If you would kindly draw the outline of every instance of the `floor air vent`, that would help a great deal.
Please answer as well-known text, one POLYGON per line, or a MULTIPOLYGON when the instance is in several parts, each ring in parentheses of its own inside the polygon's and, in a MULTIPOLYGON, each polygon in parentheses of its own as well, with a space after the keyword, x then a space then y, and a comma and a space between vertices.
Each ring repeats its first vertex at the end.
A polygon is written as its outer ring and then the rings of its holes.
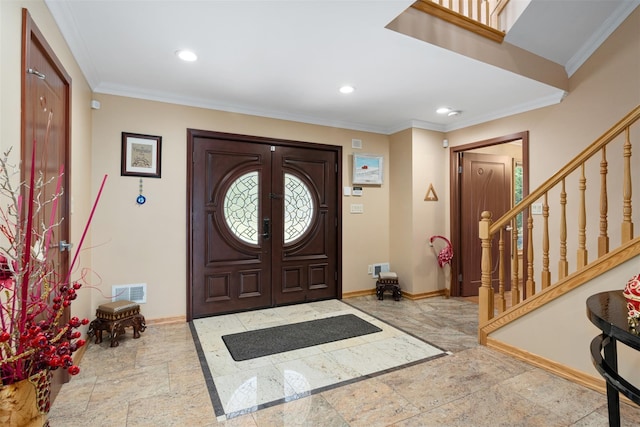
POLYGON ((138 303, 146 303, 146 283, 141 284, 117 285, 112 285, 112 301, 116 301, 125 300, 132 301, 138 303))

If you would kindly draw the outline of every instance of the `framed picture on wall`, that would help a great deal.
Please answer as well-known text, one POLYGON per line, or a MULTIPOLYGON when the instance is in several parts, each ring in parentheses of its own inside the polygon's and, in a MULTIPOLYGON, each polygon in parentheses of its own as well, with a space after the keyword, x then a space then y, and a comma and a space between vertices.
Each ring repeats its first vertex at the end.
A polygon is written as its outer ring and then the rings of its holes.
POLYGON ((364 154, 354 154, 353 159, 353 184, 383 184, 383 156, 364 154))
POLYGON ((122 132, 121 167, 121 176, 131 176, 161 178, 161 147, 162 137, 158 136, 146 135, 126 132, 122 132))

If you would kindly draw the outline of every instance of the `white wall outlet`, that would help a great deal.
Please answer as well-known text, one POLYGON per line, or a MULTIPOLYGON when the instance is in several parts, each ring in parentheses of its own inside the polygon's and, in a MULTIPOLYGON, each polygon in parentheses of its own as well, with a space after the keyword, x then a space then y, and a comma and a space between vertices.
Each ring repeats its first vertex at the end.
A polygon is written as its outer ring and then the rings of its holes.
POLYGON ((365 211, 364 210, 363 204, 351 204, 350 207, 350 213, 355 214, 361 214, 365 211))
POLYGON ((390 264, 388 263, 378 263, 373 265, 373 270, 372 275, 373 273, 373 278, 378 278, 380 272, 389 272, 390 270, 390 264))
POLYGON ((372 265, 368 265, 368 274, 373 274, 373 267, 372 265))
POLYGON ((541 202, 536 202, 531 205, 531 211, 532 215, 542 215, 543 211, 543 203, 541 202))

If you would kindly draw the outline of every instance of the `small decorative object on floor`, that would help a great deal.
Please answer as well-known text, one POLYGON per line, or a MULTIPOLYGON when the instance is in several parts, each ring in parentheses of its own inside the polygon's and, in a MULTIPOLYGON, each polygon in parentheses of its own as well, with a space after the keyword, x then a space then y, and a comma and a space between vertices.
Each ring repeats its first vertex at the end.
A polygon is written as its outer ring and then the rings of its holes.
POLYGON ((629 325, 633 330, 638 330, 638 325, 640 321, 640 274, 632 277, 627 283, 623 292, 623 294, 627 302, 628 318, 629 325))
POLYGON ((121 300, 100 305, 96 311, 96 319, 90 323, 88 334, 91 335, 96 334, 96 339, 95 343, 98 344, 102 342, 102 331, 108 331, 111 337, 111 347, 119 346, 118 337, 125 333, 125 327, 132 327, 134 333, 133 338, 136 339, 140 337, 140 333, 146 329, 145 318, 140 312, 139 304, 131 301, 121 300))
POLYGON ((395 301, 399 301, 401 294, 401 290, 397 274, 394 272, 380 272, 376 284, 376 294, 379 300, 383 300, 383 295, 385 291, 389 290, 393 292, 393 297, 395 301))
MULTIPOLYGON (((448 264, 451 266, 451 262, 454 256, 453 249, 451 242, 444 236, 435 235, 430 237, 430 246, 433 247, 434 240, 439 239, 445 241, 445 246, 438 252, 437 257, 438 266, 444 270, 444 266, 448 264)), ((449 279, 445 288, 445 298, 449 298, 451 290, 451 269, 449 272, 449 279)))

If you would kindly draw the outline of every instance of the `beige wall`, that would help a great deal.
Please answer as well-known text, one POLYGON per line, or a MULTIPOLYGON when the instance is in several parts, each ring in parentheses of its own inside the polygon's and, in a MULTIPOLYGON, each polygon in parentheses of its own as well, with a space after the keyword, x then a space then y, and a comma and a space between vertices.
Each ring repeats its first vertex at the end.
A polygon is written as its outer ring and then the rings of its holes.
POLYGON ((390 213, 391 220, 390 224, 391 236, 390 240, 392 269, 398 273, 403 291, 417 297, 443 292, 449 281, 449 266, 441 270, 437 264, 437 252, 445 246, 442 240, 434 242, 434 247, 430 246, 430 236, 441 235, 449 238, 449 232, 445 228, 445 217, 447 213, 448 191, 445 178, 448 173, 448 150, 442 147, 443 133, 418 129, 409 129, 390 136, 391 177, 392 177, 390 213), (431 184, 438 201, 424 201, 431 184))
POLYGON ((448 160, 448 150, 442 147, 444 135, 440 132, 417 129, 412 132, 413 139, 412 160, 413 167, 412 182, 412 199, 413 231, 410 248, 412 255, 413 266, 411 274, 413 282, 412 293, 416 295, 429 294, 439 291, 443 291, 448 284, 450 275, 448 265, 441 270, 437 263, 437 254, 445 245, 444 241, 437 239, 430 247, 429 240, 431 236, 438 235, 450 238, 449 230, 445 228, 445 217, 448 213, 448 196, 449 191, 447 178, 449 171, 448 160), (431 184, 438 199, 437 201, 424 201, 431 184))
MULTIPOLYGON (((28 8, 32 18, 72 79, 71 120, 71 165, 65 165, 67 172, 71 166, 71 198, 72 202, 70 218, 64 219, 70 222, 70 241, 76 245, 76 249, 87 221, 95 193, 92 192, 92 183, 90 178, 91 148, 91 118, 90 109, 91 91, 44 3, 40 0, 24 1, 2 0, 0 4, 0 150, 4 151, 12 146, 16 159, 20 151, 21 67, 22 8, 28 8)), ((98 278, 91 273, 91 234, 85 240, 78 264, 71 279, 78 279, 85 274, 92 284, 98 278)), ((86 286, 78 292, 79 297, 72 305, 72 314, 81 317, 92 318, 94 310, 91 300, 95 291, 86 286)))
POLYGON ((364 186, 363 197, 343 197, 343 293, 374 289, 375 283, 367 273, 368 264, 389 261, 389 165, 388 136, 382 135, 311 125, 108 95, 94 95, 101 103, 101 109, 93 112, 93 181, 97 182, 106 173, 109 177, 100 208, 95 218, 94 247, 94 268, 102 277, 101 292, 110 296, 112 285, 146 283, 148 293, 144 313, 149 319, 186 316, 186 203, 186 129, 191 128, 319 143, 343 146, 343 186, 351 186, 352 164, 351 138, 362 140, 363 148, 358 152, 384 155, 384 184, 380 186, 364 186), (120 144, 122 131, 162 136, 162 179, 143 179, 143 191, 148 201, 142 207, 135 203, 139 190, 139 178, 120 176, 120 144), (349 214, 351 203, 364 204, 364 214, 349 214))
POLYGON ((413 258, 412 247, 409 243, 413 238, 413 200, 412 193, 413 185, 412 178, 413 174, 412 155, 412 135, 411 128, 390 136, 390 178, 391 183, 390 194, 390 269, 398 274, 402 290, 413 294, 414 290, 412 273, 413 269, 413 258))
POLYGON ((445 217, 447 213, 448 191, 445 178, 448 173, 448 150, 442 147, 443 133, 418 129, 409 129, 390 136, 391 193, 390 198, 390 229, 391 267, 399 276, 402 290, 416 297, 443 292, 448 283, 450 275, 449 266, 441 270, 437 264, 437 252, 445 246, 442 240, 434 241, 434 247, 430 246, 430 236, 439 235, 449 238, 449 232, 445 228, 445 217), (424 201, 431 184, 438 201, 424 201))
MULTIPOLYGON (((640 38, 637 33, 640 26, 640 7, 606 41, 570 80, 571 92, 561 104, 449 133, 447 137, 452 145, 464 144, 526 130, 530 130, 530 189, 534 189, 640 103, 640 38)), ((585 316, 585 301, 588 295, 610 289, 623 289, 629 277, 638 273, 638 259, 628 263, 619 270, 608 273, 521 320, 495 333, 493 337, 527 351, 561 363, 594 376, 598 376, 588 359, 589 341, 598 333, 585 316)), ((597 197, 587 201, 588 222, 587 230, 591 230, 588 244, 591 254, 595 254, 595 239, 597 235, 599 214, 597 197)), ((609 213, 612 240, 619 239, 619 214, 609 213)), ((621 169, 621 157, 608 153, 609 171, 612 175, 621 169)), ((638 363, 636 355, 634 360, 628 358, 621 363, 623 372, 637 371, 638 363)), ((587 185, 598 183, 597 160, 594 174, 590 174, 587 185)), ((568 214, 570 233, 575 233, 575 214, 568 214)), ((571 268, 575 268, 575 250, 569 249, 571 268)), ((621 187, 610 183, 609 192, 619 194, 621 187)), ((640 130, 632 134, 632 141, 640 141, 640 130)), ((638 224, 640 214, 635 208, 633 221, 638 224)), ((638 166, 638 160, 634 159, 634 171, 638 166)), ((612 205, 610 198, 610 210, 620 209, 612 205)), ((634 184, 637 189, 637 173, 634 184)), ((557 264, 552 261, 551 269, 557 264)))
MULTIPOLYGON (((617 268, 606 272, 598 278, 578 288, 567 296, 557 299, 528 315, 496 331, 491 337, 536 355, 583 372, 596 378, 601 378, 591 363, 589 348, 591 340, 601 332, 586 317, 586 301, 589 296, 600 292, 623 289, 628 279, 638 273, 638 256, 617 268)), ((619 371, 623 377, 637 385, 640 380, 640 359, 635 351, 625 351, 625 345, 619 345, 619 371)))

